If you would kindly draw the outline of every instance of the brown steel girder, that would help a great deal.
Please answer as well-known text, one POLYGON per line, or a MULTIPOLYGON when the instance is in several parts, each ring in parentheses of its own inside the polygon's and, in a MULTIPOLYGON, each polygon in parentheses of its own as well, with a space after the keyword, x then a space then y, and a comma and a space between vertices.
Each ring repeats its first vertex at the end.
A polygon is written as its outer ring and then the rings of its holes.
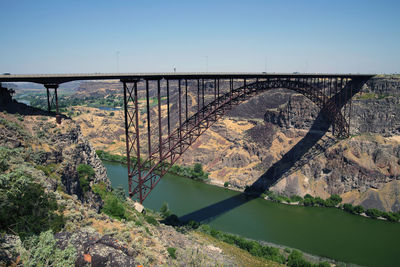
MULTIPOLYGON (((138 109, 137 86, 138 80, 128 81, 122 81, 124 85, 124 99, 127 157, 128 161, 129 195, 142 203, 151 191, 170 168, 189 147, 202 134, 229 110, 257 94, 269 90, 283 88, 295 91, 304 95, 318 106, 332 126, 333 134, 341 139, 349 136, 349 125, 341 111, 347 104, 356 91, 352 87, 361 86, 350 79, 340 81, 328 79, 330 85, 325 87, 325 80, 320 79, 316 81, 312 79, 269 78, 262 81, 258 80, 252 83, 246 83, 246 79, 243 86, 233 89, 233 80, 230 81, 230 91, 220 96, 218 79, 218 98, 215 91, 215 99, 200 109, 192 116, 188 118, 182 123, 181 119, 178 128, 171 132, 169 128, 169 81, 167 81, 168 123, 168 136, 162 140, 161 123, 160 90, 160 80, 157 81, 158 85, 157 99, 158 97, 159 140, 158 147, 151 152, 149 136, 149 157, 145 160, 140 158, 140 135, 138 123, 140 114, 138 109), (135 163, 132 163, 132 151, 136 157, 135 163), (128 87, 127 83, 133 83, 132 87, 128 87), (325 93, 327 87, 330 94, 325 93), (320 88, 323 81, 324 89, 320 88), (136 184, 132 188, 132 183, 136 184)), ((181 117, 181 84, 179 79, 179 120, 181 117)), ((146 89, 148 92, 148 81, 146 81, 146 89)), ((198 91, 198 99, 200 99, 200 89, 198 91)), ((148 108, 147 117, 151 113, 148 108)), ((215 85, 214 90, 217 90, 215 85)), ((199 89, 200 85, 198 80, 199 89)))

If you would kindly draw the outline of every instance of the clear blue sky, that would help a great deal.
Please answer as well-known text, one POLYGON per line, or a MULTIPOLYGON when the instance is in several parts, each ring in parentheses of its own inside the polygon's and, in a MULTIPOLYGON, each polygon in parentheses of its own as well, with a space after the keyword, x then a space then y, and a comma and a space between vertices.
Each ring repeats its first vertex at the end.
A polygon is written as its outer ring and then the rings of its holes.
POLYGON ((0 5, 0 72, 27 73, 117 72, 118 67, 121 72, 160 72, 177 70, 182 72, 205 71, 213 72, 220 71, 257 72, 266 70, 270 72, 294 72, 389 73, 400 72, 400 1, 336 0, 324 0, 222 1, 166 1, 136 1, 120 0, 98 1, 19 0, 11 1, 1 0, 0 5))

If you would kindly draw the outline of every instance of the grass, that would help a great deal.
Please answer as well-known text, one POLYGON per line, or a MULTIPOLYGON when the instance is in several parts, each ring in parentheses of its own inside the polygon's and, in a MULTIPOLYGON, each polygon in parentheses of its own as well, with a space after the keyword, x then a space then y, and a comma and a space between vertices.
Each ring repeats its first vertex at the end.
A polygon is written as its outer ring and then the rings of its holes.
POLYGON ((207 243, 211 244, 222 249, 223 253, 232 257, 235 263, 239 266, 273 266, 271 267, 280 266, 285 266, 285 265, 269 260, 258 257, 252 255, 248 252, 233 245, 226 243, 215 238, 209 235, 202 232, 195 232, 194 235, 198 237, 207 241, 207 243))

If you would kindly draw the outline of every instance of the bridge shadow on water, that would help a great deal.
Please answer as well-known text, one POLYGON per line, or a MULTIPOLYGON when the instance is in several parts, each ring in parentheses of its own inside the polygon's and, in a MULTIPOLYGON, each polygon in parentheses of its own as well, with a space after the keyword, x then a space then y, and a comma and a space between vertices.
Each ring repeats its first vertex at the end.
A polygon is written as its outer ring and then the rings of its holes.
POLYGON ((207 223, 222 215, 227 212, 247 203, 257 198, 271 186, 281 179, 304 155, 311 150, 326 133, 328 131, 331 124, 323 115, 324 112, 321 110, 306 135, 283 156, 280 160, 275 163, 249 187, 244 192, 229 198, 223 200, 180 217, 179 220, 185 222, 192 220, 199 222, 207 223))

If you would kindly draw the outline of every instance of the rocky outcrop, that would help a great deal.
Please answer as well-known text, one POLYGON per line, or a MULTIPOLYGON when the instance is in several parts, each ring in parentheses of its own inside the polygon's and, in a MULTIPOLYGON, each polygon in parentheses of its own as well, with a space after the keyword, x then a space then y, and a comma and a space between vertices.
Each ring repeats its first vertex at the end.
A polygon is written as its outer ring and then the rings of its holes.
POLYGON ((91 266, 95 267, 108 266, 135 266, 136 264, 134 259, 138 253, 131 248, 127 248, 116 239, 109 235, 101 235, 97 232, 84 229, 73 233, 67 232, 63 232, 55 234, 55 239, 57 240, 57 244, 61 249, 65 249, 71 243, 79 253, 74 266, 91 266))

